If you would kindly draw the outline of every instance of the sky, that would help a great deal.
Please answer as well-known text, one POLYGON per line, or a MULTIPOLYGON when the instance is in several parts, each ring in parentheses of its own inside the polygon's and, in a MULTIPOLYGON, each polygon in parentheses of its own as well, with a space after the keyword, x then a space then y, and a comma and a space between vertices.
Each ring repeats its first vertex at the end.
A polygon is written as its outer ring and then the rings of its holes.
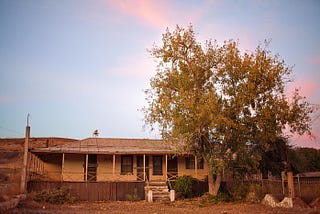
MULTIPOLYGON (((241 50, 246 51, 253 51, 255 47, 266 39, 271 39, 270 49, 274 55, 278 53, 288 66, 293 66, 292 77, 295 81, 288 86, 291 91, 299 87, 301 94, 307 97, 309 102, 315 105, 320 105, 320 1, 316 0, 201 0, 34 0, 0 0, 0 138, 24 137, 27 115, 30 114, 31 137, 62 137, 80 139, 91 137, 94 130, 98 129, 101 137, 138 138, 160 138, 159 134, 144 127, 142 108, 147 105, 145 91, 149 86, 150 79, 156 72, 156 63, 147 50, 152 48, 154 44, 160 45, 162 36, 167 27, 172 31, 177 24, 185 28, 192 22, 198 41, 203 42, 209 39, 214 39, 221 44, 226 40, 233 39, 239 41, 241 50)), ((313 134, 316 138, 309 138, 305 136, 290 138, 290 144, 298 146, 320 148, 320 113, 313 115, 313 134)))

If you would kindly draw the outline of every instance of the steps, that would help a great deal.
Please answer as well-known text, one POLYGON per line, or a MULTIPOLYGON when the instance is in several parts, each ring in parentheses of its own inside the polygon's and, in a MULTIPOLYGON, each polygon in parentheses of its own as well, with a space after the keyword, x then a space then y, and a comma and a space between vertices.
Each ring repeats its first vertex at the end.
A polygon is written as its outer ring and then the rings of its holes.
POLYGON ((153 191, 152 192, 152 201, 169 201, 170 199, 170 195, 168 187, 165 181, 149 181, 145 187, 145 192, 146 198, 147 200, 149 190, 153 191))

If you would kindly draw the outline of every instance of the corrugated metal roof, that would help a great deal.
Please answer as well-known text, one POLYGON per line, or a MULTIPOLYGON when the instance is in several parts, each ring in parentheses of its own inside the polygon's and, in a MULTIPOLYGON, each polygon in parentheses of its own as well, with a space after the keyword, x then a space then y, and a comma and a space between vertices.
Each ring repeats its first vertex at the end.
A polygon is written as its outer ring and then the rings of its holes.
POLYGON ((38 153, 80 153, 87 154, 85 153, 106 154, 176 154, 176 149, 172 146, 168 145, 161 140, 145 139, 132 139, 110 138, 88 138, 86 139, 77 141, 63 145, 51 147, 43 148, 35 148, 31 149, 31 152, 38 153))

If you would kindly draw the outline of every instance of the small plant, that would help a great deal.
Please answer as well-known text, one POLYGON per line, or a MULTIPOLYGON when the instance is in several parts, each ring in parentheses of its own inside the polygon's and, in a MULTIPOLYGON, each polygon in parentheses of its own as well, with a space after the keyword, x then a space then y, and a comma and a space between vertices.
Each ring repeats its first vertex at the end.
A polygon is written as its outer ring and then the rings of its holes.
POLYGON ((54 190, 45 190, 35 193, 34 200, 38 202, 43 202, 55 204, 74 203, 76 200, 76 198, 70 195, 69 191, 65 189, 56 189, 54 190))
POLYGON ((190 176, 181 176, 180 178, 179 176, 175 183, 174 188, 178 197, 185 198, 190 198, 194 196, 193 187, 193 185, 195 181, 195 179, 190 176))
POLYGON ((131 201, 131 202, 140 200, 140 199, 137 193, 137 188, 134 188, 134 193, 132 194, 127 194, 126 193, 125 198, 127 201, 131 201))
POLYGON ((127 194, 126 193, 125 198, 127 201, 131 201, 131 202, 140 200, 140 198, 135 194, 127 194))

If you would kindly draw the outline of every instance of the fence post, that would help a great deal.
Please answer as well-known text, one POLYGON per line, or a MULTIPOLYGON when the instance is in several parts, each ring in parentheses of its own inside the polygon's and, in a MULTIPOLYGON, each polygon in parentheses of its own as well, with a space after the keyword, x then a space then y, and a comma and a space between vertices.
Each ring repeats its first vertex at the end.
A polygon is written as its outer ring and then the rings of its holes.
POLYGON ((290 198, 294 198, 295 197, 294 186, 293 176, 292 172, 287 172, 288 182, 288 194, 290 198))

